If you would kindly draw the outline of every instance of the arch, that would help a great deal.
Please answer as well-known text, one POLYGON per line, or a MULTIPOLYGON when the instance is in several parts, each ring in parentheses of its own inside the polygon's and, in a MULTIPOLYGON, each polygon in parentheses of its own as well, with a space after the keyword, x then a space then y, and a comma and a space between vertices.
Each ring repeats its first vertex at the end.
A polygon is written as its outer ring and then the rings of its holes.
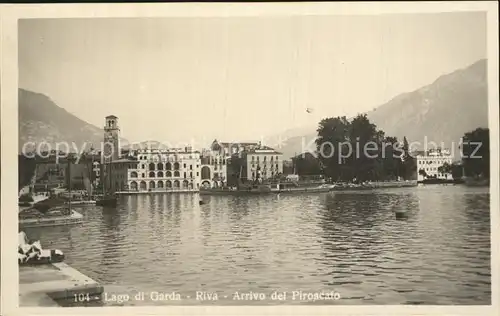
POLYGON ((164 182, 162 181, 158 181, 157 187, 160 188, 158 189, 164 188, 164 182))
POLYGON ((169 162, 167 162, 165 166, 165 169, 168 170, 172 170, 172 164, 169 162))
POLYGON ((177 189, 178 188, 180 187, 180 181, 179 180, 175 180, 173 183, 173 187, 177 189))
POLYGON ((149 171, 149 176, 150 178, 154 178, 155 176, 155 172, 151 171, 150 173, 149 171))
POLYGON ((156 186, 154 181, 150 181, 149 184, 149 188, 151 189, 155 189, 156 186))
POLYGON ((171 171, 167 171, 166 173, 166 177, 172 177, 172 172, 171 171))
POLYGON ((168 181, 165 181, 165 184, 166 188, 172 188, 172 182, 170 180, 166 180, 168 181))
POLYGON ((135 191, 136 190, 137 190, 138 185, 136 181, 131 181, 130 184, 130 189, 135 191))
POLYGON ((157 177, 159 178, 162 178, 164 175, 162 171, 160 171, 157 173, 157 177))
POLYGON ((211 186, 211 184, 209 180, 204 180, 206 181, 202 181, 202 183, 201 183, 204 188, 210 188, 211 186))
POLYGON ((203 166, 201 169, 201 179, 209 179, 211 178, 210 173, 211 175, 210 167, 206 166, 203 166))
POLYGON ((133 170, 130 174, 130 177, 133 178, 137 178, 138 177, 138 173, 134 171, 133 170))
POLYGON ((174 165, 174 170, 179 170, 180 166, 181 165, 177 162, 175 162, 174 165))
POLYGON ((154 172, 155 168, 155 164, 154 163, 150 163, 149 166, 149 170, 153 170, 154 172))
POLYGON ((163 170, 163 162, 162 164, 161 162, 157 164, 157 170, 163 170))
POLYGON ((183 188, 186 189, 188 188, 189 184, 190 183, 186 180, 184 180, 183 183, 183 188))
POLYGON ((140 188, 141 190, 145 190, 147 189, 147 185, 145 181, 141 181, 140 184, 140 188))
POLYGON ((180 177, 180 172, 178 171, 174 171, 174 177, 180 177))

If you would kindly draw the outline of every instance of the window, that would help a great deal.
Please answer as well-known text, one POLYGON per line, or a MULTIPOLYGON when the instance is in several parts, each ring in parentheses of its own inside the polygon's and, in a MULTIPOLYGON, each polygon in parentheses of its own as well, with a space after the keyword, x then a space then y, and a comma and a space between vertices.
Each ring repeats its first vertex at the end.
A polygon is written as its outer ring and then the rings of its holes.
POLYGON ((141 177, 144 178, 145 177, 145 173, 142 173, 141 177))
POLYGON ((196 172, 196 176, 199 176, 199 172, 196 172))
POLYGON ((186 164, 185 165, 184 163, 183 168, 186 168, 186 164))
POLYGON ((190 170, 194 169, 193 168, 193 165, 190 165, 190 170))
POLYGON ((183 175, 186 180, 187 176, 186 172, 183 173, 183 174, 183 175))

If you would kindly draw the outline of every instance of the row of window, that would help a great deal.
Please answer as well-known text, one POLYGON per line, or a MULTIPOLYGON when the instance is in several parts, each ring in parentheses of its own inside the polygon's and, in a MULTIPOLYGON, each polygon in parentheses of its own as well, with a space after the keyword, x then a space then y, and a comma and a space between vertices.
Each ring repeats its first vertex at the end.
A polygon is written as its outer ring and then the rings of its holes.
MULTIPOLYGON (((154 164, 156 163, 151 163, 147 166, 150 171, 159 170, 169 170, 179 170, 181 165, 182 164, 176 163, 173 164, 167 163, 164 165, 163 163, 154 164)), ((146 169, 146 164, 141 164, 141 169, 146 169)), ((188 165, 184 163, 182 168, 187 169, 188 165)), ((193 164, 189 165, 189 170, 193 170, 193 164)), ((196 165, 197 168, 199 168, 199 165, 196 165)))
MULTIPOLYGON (((172 172, 168 171, 164 173, 161 171, 155 173, 154 171, 150 171, 148 174, 149 179, 150 178, 159 178, 168 177, 166 178, 175 177, 180 177, 180 173, 181 172, 177 171, 172 172)), ((137 172, 133 171, 129 174, 131 178, 137 178, 139 177, 137 172)), ((146 178, 146 173, 141 173, 141 178, 146 178)), ((189 178, 193 178, 193 172, 189 172, 189 178)), ((187 172, 184 172, 183 175, 184 178, 187 178, 187 172)), ((196 172, 196 176, 198 177, 200 172, 196 172)))
MULTIPOLYGON (((139 183, 135 181, 131 181, 129 188, 132 190, 137 190, 158 189, 169 189, 173 188, 177 189, 181 188, 186 189, 194 189, 194 183, 189 181, 185 180, 181 182, 179 180, 171 181, 164 181, 166 182, 160 181, 150 181, 148 182, 144 181, 140 181, 139 183)), ((199 188, 199 184, 195 185, 199 188)))
POLYGON ((418 162, 419 165, 428 164, 442 164, 447 163, 451 164, 452 163, 448 160, 428 160, 424 161, 420 160, 418 162))
POLYGON ((152 159, 158 161, 169 161, 173 162, 178 160, 181 159, 199 159, 199 157, 197 156, 192 155, 186 156, 168 156, 168 157, 165 155, 155 154, 157 155, 152 155, 148 157, 147 155, 142 155, 138 156, 138 159, 141 160, 150 160, 152 159))
MULTIPOLYGON (((252 159, 250 160, 255 161, 255 160, 258 161, 260 160, 260 157, 259 156, 252 156, 252 159), (254 158, 256 157, 256 159, 254 158)), ((263 161, 266 161, 267 156, 264 156, 263 159, 263 161)), ((270 159, 270 161, 273 161, 274 156, 271 156, 270 159)), ((279 157, 277 156, 275 156, 275 160, 279 160, 279 157)))
MULTIPOLYGON (((261 167, 262 166, 262 168, 266 169, 268 165, 263 165, 258 164, 256 165, 252 163, 251 166, 253 168, 255 168, 257 165, 257 167, 261 167)), ((279 168, 279 164, 275 164, 277 165, 269 165, 269 166, 271 169, 275 167, 276 168, 278 169, 279 168)))
MULTIPOLYGON (((263 178, 267 177, 267 171, 266 173, 265 171, 261 173, 262 177, 265 177, 263 178)), ((255 178, 256 175, 255 172, 252 172, 252 178, 255 178)), ((275 172, 272 172, 270 173, 271 177, 275 175, 275 172)), ((278 174, 277 172, 276 174, 278 174)))

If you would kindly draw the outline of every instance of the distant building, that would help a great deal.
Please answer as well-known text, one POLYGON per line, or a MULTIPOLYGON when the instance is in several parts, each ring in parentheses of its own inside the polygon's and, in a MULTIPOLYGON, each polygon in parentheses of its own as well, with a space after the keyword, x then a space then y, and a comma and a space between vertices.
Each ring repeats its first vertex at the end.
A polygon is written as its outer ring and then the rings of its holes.
POLYGON ((442 149, 438 148, 439 149, 432 150, 426 151, 428 152, 423 151, 416 153, 418 181, 421 181, 427 178, 452 179, 451 173, 443 173, 439 172, 439 167, 443 166, 446 163, 452 166, 453 158, 449 150, 442 149))

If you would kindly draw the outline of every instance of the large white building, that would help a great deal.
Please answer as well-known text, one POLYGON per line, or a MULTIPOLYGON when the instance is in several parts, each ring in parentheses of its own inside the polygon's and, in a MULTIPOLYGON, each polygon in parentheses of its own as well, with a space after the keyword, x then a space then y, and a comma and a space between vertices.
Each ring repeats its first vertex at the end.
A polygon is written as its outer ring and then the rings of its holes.
POLYGON ((451 165, 453 161, 453 157, 451 155, 449 150, 442 149, 438 149, 432 150, 425 152, 420 152, 416 157, 417 163, 417 167, 418 181, 421 181, 427 178, 449 179, 453 179, 451 173, 443 173, 438 169, 446 163, 451 165), (421 174, 425 172, 425 175, 421 174))
POLYGON ((200 153, 188 147, 181 149, 143 149, 135 151, 134 156, 137 160, 137 167, 133 169, 128 169, 128 189, 132 191, 156 191, 199 190, 201 183, 201 168, 200 153))

